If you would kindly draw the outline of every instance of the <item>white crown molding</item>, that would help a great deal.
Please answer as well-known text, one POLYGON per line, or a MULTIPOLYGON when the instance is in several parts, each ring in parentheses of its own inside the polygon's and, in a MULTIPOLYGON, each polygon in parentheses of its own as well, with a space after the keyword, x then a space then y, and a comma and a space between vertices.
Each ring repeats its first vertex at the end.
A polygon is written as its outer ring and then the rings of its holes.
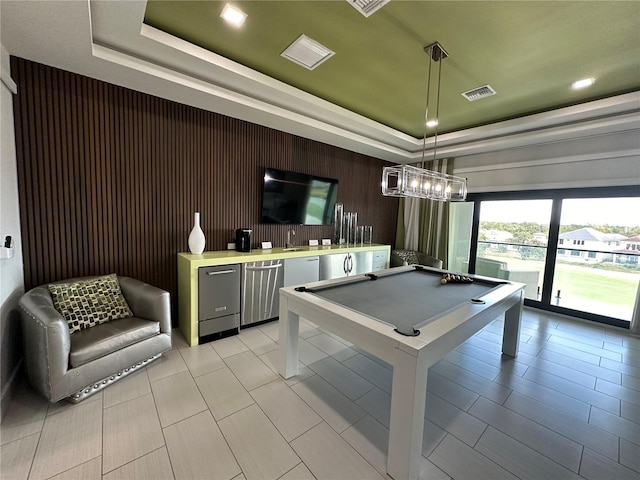
POLYGON ((4 46, 0 44, 0 53, 1 57, 0 64, 0 80, 5 86, 13 95, 17 94, 17 86, 13 79, 11 78, 10 73, 9 60, 8 62, 9 55, 4 46))
POLYGON ((591 154, 574 155, 548 159, 539 159, 524 161, 504 163, 497 163, 493 165, 482 165, 455 169, 454 174, 463 176, 472 173, 494 171, 499 171, 509 169, 519 169, 532 167, 551 166, 562 164, 580 163, 604 160, 611 160, 629 158, 640 158, 640 148, 633 150, 628 150, 613 152, 602 152, 591 154))
POLYGON ((3 71, 0 75, 0 78, 2 83, 13 94, 17 94, 17 86, 13 79, 9 76, 3 71))

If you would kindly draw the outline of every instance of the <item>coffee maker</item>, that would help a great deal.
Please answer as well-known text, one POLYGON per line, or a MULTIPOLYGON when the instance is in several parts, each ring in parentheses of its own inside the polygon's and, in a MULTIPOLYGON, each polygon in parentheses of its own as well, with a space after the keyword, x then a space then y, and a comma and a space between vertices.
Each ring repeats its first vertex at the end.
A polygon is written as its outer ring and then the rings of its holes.
POLYGON ((235 247, 236 251, 243 252, 251 252, 251 246, 252 230, 247 228, 241 228, 237 229, 236 228, 235 247))

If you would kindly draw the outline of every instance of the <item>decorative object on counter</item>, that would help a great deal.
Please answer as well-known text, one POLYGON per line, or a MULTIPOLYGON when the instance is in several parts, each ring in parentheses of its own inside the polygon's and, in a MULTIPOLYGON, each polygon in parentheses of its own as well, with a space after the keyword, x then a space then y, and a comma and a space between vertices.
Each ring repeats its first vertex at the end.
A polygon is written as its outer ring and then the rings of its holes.
MULTIPOLYGON (((441 201, 465 201, 467 193, 467 182, 466 178, 455 176, 410 165, 396 165, 383 168, 382 179, 382 195, 387 196, 424 198, 441 201)), ((433 160, 436 160, 437 147, 441 73, 442 65, 441 61, 447 58, 448 54, 438 42, 423 48, 429 57, 426 106, 424 118, 425 124, 425 130, 423 142, 421 165, 424 166, 426 148, 427 128, 435 128, 433 148, 433 160), (438 63, 437 87, 435 117, 429 119, 429 104, 431 81, 432 62, 438 63)))
POLYGON ((358 213, 356 212, 352 212, 351 215, 351 224, 350 235, 348 243, 350 243, 354 244, 359 243, 356 237, 357 232, 358 220, 358 213))
POLYGON ((272 242, 268 241, 269 242, 261 242, 261 248, 264 250, 272 249, 272 242))
POLYGON ((309 242, 309 246, 318 246, 319 244, 319 243, 317 239, 310 239, 309 242))
POLYGON ((296 233, 294 229, 290 227, 287 231, 286 248, 293 248, 295 245, 295 241, 296 233))
MULTIPOLYGON (((372 226, 358 226, 358 212, 344 212, 344 205, 338 202, 335 207, 334 218, 334 243, 337 245, 361 245, 365 243, 372 243, 372 226)), ((325 244, 323 238, 323 246, 325 244)))
POLYGON ((322 241, 322 246, 331 246, 331 239, 325 238, 323 238, 322 241))
POLYGON ((241 252, 251 252, 252 240, 252 229, 246 228, 240 228, 236 230, 236 238, 235 243, 236 251, 241 252))
POLYGON ((344 240, 343 244, 347 244, 352 243, 353 237, 352 229, 353 227, 353 217, 351 212, 345 212, 343 216, 343 234, 344 240))
POLYGON ((371 244, 373 241, 373 227, 371 226, 364 226, 364 238, 363 242, 367 244, 371 244))
POLYGON ((205 243, 205 236, 203 231, 200 226, 200 213, 195 211, 194 216, 194 224, 193 228, 190 233, 188 240, 189 249, 192 254, 200 254, 204 251, 205 243))
POLYGON ((365 227, 363 226, 356 226, 355 231, 355 238, 354 245, 360 245, 360 246, 364 244, 364 239, 365 227))
POLYGON ((341 245, 345 243, 343 232, 343 219, 344 207, 342 203, 336 203, 334 211, 334 243, 337 245, 341 245))

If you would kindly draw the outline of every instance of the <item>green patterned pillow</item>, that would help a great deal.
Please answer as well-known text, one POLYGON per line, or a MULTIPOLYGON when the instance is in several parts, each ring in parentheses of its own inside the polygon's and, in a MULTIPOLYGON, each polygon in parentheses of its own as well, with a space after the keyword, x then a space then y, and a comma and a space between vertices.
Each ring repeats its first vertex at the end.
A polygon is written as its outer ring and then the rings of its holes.
POLYGON ((56 310, 66 319, 71 333, 113 320, 134 316, 121 292, 119 283, 116 274, 112 274, 85 280, 79 280, 69 283, 56 283, 48 285, 56 310))

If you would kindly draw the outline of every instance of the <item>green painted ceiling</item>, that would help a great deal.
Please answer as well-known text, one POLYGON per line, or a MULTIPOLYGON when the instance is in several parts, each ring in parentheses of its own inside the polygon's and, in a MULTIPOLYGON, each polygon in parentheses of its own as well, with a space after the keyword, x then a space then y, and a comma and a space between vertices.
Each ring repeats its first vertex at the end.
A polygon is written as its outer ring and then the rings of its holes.
POLYGON ((249 15, 245 23, 239 30, 228 25, 218 16, 226 2, 149 0, 146 7, 145 23, 197 45, 340 106, 415 137, 423 136, 428 58, 422 47, 438 41, 450 55, 442 64, 442 76, 439 133, 445 133, 593 100, 640 89, 640 1, 392 1, 367 19, 344 0, 322 1, 230 1, 249 15), (312 72, 279 56, 302 33, 335 51, 335 55, 312 72), (468 102, 460 93, 486 84, 491 85, 499 94, 474 102, 468 102), (586 77, 596 77, 596 84, 583 91, 571 91, 570 83, 586 77))

